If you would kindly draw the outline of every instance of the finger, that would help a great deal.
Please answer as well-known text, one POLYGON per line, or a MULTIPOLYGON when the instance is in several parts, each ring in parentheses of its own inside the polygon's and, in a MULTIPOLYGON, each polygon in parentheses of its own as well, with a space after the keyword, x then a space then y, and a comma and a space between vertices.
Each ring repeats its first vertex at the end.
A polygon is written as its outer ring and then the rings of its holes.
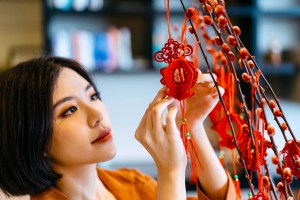
POLYGON ((168 134, 172 134, 173 132, 177 132, 178 130, 176 124, 176 117, 178 110, 178 108, 176 107, 170 107, 167 114, 166 119, 166 133, 168 134))
MULTIPOLYGON (((199 74, 198 76, 197 83, 209 82, 213 82, 212 76, 210 74, 206 73, 204 74, 199 74)), ((214 78, 214 80, 217 80, 217 76, 213 73, 212 74, 214 78)))
POLYGON ((179 108, 180 107, 180 103, 179 100, 175 99, 174 100, 169 106, 168 104, 168 110, 169 108, 170 107, 174 107, 172 106, 177 107, 179 108))
POLYGON ((152 118, 153 128, 157 128, 155 129, 159 132, 163 130, 163 112, 167 107, 169 105, 174 101, 174 98, 170 97, 169 97, 162 100, 153 108, 152 113, 152 118))
POLYGON ((138 140, 140 140, 142 134, 145 133, 146 129, 145 130, 146 126, 146 122, 147 118, 149 112, 148 109, 147 109, 144 114, 139 124, 137 130, 136 128, 135 137, 138 140))
MULTIPOLYGON (((214 97, 218 97, 219 95, 219 94, 216 87, 213 87, 211 91, 211 96, 214 97)), ((219 86, 218 88, 221 96, 223 96, 223 95, 225 91, 223 88, 219 86)))
POLYGON ((158 91, 156 95, 152 101, 149 105, 148 107, 151 109, 153 107, 164 98, 165 98, 167 89, 167 87, 163 86, 165 87, 163 87, 158 91))

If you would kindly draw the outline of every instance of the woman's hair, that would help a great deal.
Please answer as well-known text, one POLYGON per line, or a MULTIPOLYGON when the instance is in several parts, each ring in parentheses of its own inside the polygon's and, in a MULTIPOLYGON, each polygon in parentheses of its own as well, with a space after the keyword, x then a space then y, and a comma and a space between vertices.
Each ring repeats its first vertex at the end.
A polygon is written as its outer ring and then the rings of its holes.
POLYGON ((63 67, 70 68, 76 72, 89 82, 96 88, 88 73, 84 70, 82 66, 73 60, 56 57, 40 57, 19 64, 4 73, 0 76, 0 187, 2 191, 8 195, 13 195, 36 194, 54 185, 61 175, 54 171, 45 155, 50 145, 53 131, 53 92, 59 73, 63 67))

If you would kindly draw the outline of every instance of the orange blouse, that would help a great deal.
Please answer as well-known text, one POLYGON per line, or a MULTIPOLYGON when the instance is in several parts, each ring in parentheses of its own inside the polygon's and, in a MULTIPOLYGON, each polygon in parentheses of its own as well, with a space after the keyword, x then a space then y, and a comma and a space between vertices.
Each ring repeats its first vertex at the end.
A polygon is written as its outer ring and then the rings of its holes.
MULTIPOLYGON (((147 175, 143 174, 137 170, 128 169, 110 170, 106 170, 97 168, 99 177, 103 183, 112 194, 119 200, 152 200, 156 199, 156 190, 157 182, 151 177, 147 175)), ((52 187, 47 190, 39 194, 30 196, 30 200, 70 200, 64 194, 55 188, 52 187)), ((236 199, 235 187, 231 178, 229 176, 229 182, 227 191, 226 200, 232 200, 236 199)), ((204 193, 198 188, 197 190, 198 197, 188 197, 187 200, 208 200, 204 193)))

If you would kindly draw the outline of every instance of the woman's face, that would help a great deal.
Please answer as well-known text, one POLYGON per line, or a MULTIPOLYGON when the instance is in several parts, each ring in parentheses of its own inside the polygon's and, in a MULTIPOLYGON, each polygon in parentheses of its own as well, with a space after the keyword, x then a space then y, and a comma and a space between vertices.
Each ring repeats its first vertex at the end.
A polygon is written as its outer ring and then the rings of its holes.
POLYGON ((112 137, 111 126, 107 110, 103 102, 99 99, 99 95, 88 81, 87 81, 74 71, 68 68, 62 68, 62 69, 58 77, 57 83, 54 89, 53 97, 54 117, 54 129, 49 155, 50 159, 54 165, 63 167, 94 163, 106 161, 112 159, 116 153, 116 149, 112 137))

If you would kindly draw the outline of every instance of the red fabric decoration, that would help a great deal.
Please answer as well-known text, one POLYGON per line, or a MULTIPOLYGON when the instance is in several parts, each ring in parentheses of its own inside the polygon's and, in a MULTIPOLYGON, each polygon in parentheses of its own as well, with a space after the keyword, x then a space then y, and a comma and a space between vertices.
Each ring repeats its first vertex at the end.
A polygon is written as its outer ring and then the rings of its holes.
MULTIPOLYGON (((228 132, 232 132, 231 131, 226 115, 224 118, 219 121, 220 122, 216 124, 215 129, 219 135, 220 137, 220 139, 219 144, 230 149, 234 149, 235 148, 235 144, 233 142, 233 136, 230 134, 229 136, 228 132)), ((244 122, 240 117, 239 115, 235 114, 229 114, 229 116, 233 124, 234 125, 235 125, 237 132, 235 133, 239 134, 242 124, 244 124, 244 122)))
MULTIPOLYGON (((298 160, 300 159, 300 149, 299 147, 294 140, 288 140, 283 149, 280 153, 284 155, 283 161, 284 159, 283 169, 287 167, 291 169, 291 173, 298 179, 300 179, 300 168, 298 168, 293 160, 297 161, 298 160)), ((300 141, 298 141, 298 144, 300 144, 300 141)))
MULTIPOLYGON (((253 171, 258 170, 260 165, 266 164, 264 163, 266 162, 264 159, 266 148, 265 146, 262 151, 259 151, 257 145, 255 147, 252 146, 252 142, 250 137, 249 134, 247 134, 243 133, 245 134, 240 134, 239 137, 237 137, 239 147, 246 165, 247 169, 253 171), (256 154, 254 154, 254 153, 256 150, 256 154), (254 147, 255 149, 255 151, 254 152, 254 147)), ((257 131, 253 131, 254 136, 256 145, 257 144, 262 142, 260 141, 265 141, 262 135, 257 131)), ((240 165, 241 168, 244 168, 242 167, 244 166, 240 165)))
POLYGON ((191 182, 196 182, 197 175, 196 171, 196 160, 199 164, 200 168, 202 168, 199 157, 198 158, 196 146, 193 141, 190 137, 188 126, 185 120, 184 102, 183 101, 187 98, 192 96, 195 94, 191 90, 195 85, 197 81, 198 77, 198 72, 194 65, 191 61, 184 59, 186 55, 187 56, 192 54, 193 50, 191 46, 186 44, 186 42, 184 46, 171 38, 167 42, 162 49, 154 54, 154 59, 158 62, 164 62, 170 64, 166 67, 161 69, 160 72, 163 78, 159 81, 164 85, 166 85, 169 89, 166 93, 166 95, 171 96, 180 101, 181 112, 183 118, 182 123, 180 128, 181 136, 186 152, 187 156, 190 156, 192 166, 191 177, 191 182), (191 151, 188 150, 190 145, 191 151))
POLYGON ((175 98, 179 100, 183 100, 194 95, 195 92, 190 91, 195 85, 197 81, 198 76, 198 72, 191 61, 186 60, 182 59, 175 59, 170 65, 166 67, 161 69, 160 72, 162 74, 163 78, 161 79, 161 83, 169 88, 169 91, 167 91, 167 95, 175 98))
POLYGON ((193 49, 192 46, 188 45, 185 46, 183 45, 171 38, 169 38, 167 43, 166 43, 162 49, 163 50, 157 51, 154 55, 154 59, 158 62, 164 62, 169 64, 175 59, 176 59, 191 55, 193 53, 193 49))
POLYGON ((269 197, 267 193, 259 192, 255 195, 254 195, 252 199, 255 200, 269 200, 269 197))

